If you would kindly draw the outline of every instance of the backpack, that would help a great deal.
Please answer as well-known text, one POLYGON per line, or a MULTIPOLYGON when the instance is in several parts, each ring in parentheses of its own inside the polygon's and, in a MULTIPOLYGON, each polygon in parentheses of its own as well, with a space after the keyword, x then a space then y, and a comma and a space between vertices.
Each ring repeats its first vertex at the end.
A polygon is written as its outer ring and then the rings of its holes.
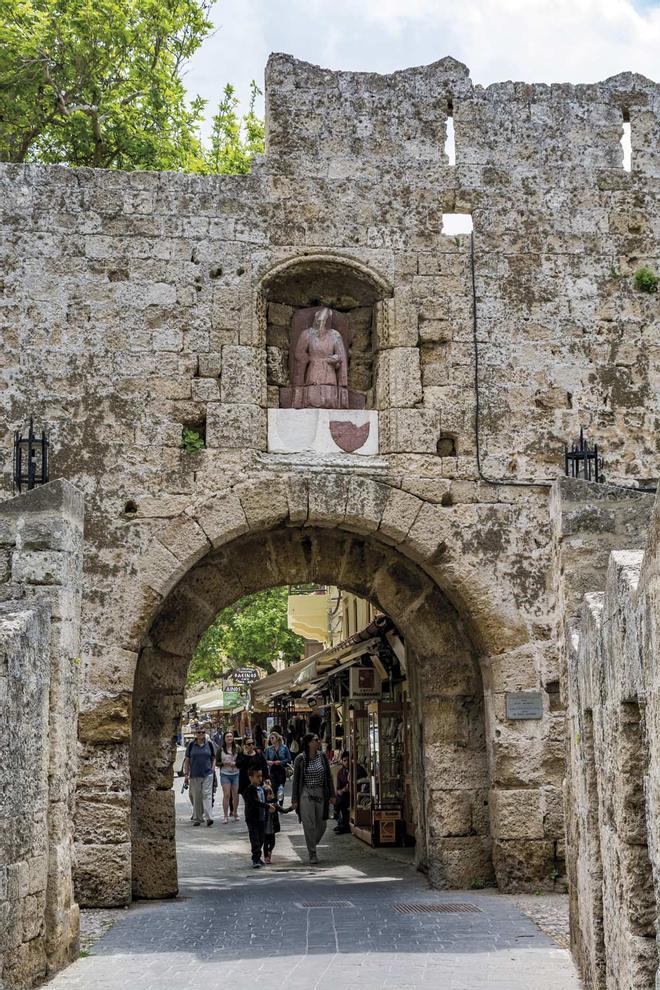
MULTIPOLYGON (((216 752, 212 743, 208 738, 205 742, 210 750, 211 757, 214 758, 216 752)), ((185 755, 190 760, 190 754, 192 745, 194 744, 195 740, 191 740, 187 745, 185 755)))

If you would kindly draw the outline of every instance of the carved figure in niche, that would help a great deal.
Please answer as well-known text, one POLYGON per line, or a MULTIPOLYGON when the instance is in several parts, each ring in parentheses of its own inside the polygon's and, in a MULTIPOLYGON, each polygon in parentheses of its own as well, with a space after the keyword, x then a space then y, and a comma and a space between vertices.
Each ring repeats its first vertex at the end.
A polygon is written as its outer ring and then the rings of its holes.
POLYGON ((312 324, 301 333, 295 346, 293 362, 293 408, 348 408, 347 380, 348 368, 348 357, 341 334, 332 327, 332 311, 327 307, 322 307, 315 313, 312 324))
POLYGON ((280 389, 280 407, 285 408, 318 408, 337 409, 364 408, 366 398, 356 390, 348 388, 348 375, 349 351, 352 335, 346 317, 325 306, 305 307, 296 313, 293 320, 290 340, 289 359, 291 386, 280 389))

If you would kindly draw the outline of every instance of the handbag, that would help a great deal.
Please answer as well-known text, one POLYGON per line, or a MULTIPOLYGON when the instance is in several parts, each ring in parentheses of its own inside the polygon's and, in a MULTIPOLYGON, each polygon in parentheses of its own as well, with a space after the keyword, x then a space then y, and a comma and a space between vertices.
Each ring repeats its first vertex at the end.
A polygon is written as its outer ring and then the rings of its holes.
POLYGON ((289 779, 294 776, 294 770, 293 765, 289 763, 285 765, 285 770, 286 778, 289 779))

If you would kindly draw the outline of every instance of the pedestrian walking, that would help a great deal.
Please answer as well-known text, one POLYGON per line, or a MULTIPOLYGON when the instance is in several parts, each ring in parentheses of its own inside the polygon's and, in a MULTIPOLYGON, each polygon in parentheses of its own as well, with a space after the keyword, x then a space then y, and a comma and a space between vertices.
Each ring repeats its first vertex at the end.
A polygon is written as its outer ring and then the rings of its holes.
POLYGON ((240 770, 236 762, 240 751, 234 739, 234 734, 232 730, 226 730, 223 735, 221 745, 217 755, 220 771, 220 781, 223 793, 223 802, 224 824, 229 823, 230 803, 234 820, 238 822, 239 789, 240 770))
POLYGON ((268 765, 270 779, 274 790, 279 799, 280 788, 283 795, 287 775, 286 767, 292 765, 292 759, 291 754, 280 733, 274 730, 270 733, 269 744, 264 754, 268 765))
POLYGON ((265 865, 262 854, 267 816, 269 812, 274 809, 274 805, 267 803, 262 778, 262 771, 259 766, 254 765, 249 768, 249 778, 250 782, 244 796, 245 816, 249 834, 251 849, 252 865, 254 869, 265 865))
POLYGON ((335 833, 342 834, 350 832, 349 814, 350 802, 350 790, 349 769, 350 759, 348 751, 344 751, 341 756, 341 766, 337 775, 337 779, 335 809, 335 817, 337 820, 337 825, 334 830, 335 833))
POLYGON ((272 860, 272 853, 275 847, 277 834, 280 832, 281 828, 279 817, 280 813, 288 814, 293 810, 292 806, 285 807, 277 801, 271 784, 267 781, 264 782, 265 800, 273 806, 273 810, 269 810, 266 817, 265 826, 263 850, 263 856, 266 865, 270 865, 272 860))
POLYGON ((317 847, 326 830, 330 804, 334 804, 335 792, 328 760, 323 753, 319 751, 319 736, 315 733, 306 733, 301 742, 301 752, 296 758, 294 765, 292 799, 292 808, 296 811, 303 826, 310 864, 318 864, 317 847))
POLYGON ((212 787, 215 774, 215 753, 212 743, 206 737, 204 729, 198 728, 195 734, 195 738, 188 744, 184 761, 184 783, 189 785, 191 802, 193 807, 193 825, 198 827, 206 816, 207 826, 213 826, 212 807, 212 787))
POLYGON ((239 779, 238 792, 243 799, 249 785, 249 769, 251 765, 259 766, 262 771, 264 781, 269 779, 269 770, 268 765, 263 753, 257 751, 254 741, 250 736, 246 737, 241 751, 237 757, 236 764, 239 769, 239 779))

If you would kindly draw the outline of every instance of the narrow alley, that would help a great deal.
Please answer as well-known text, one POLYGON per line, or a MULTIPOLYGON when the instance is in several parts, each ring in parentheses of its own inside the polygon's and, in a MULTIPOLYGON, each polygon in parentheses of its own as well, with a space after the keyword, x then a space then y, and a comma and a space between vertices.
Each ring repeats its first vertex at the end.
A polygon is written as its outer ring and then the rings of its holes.
POLYGON ((178 990, 182 987, 284 987, 288 990, 375 990, 379 988, 465 990, 576 990, 580 987, 568 951, 558 946, 516 907, 513 898, 492 890, 439 892, 428 889, 423 877, 408 866, 406 851, 373 851, 350 836, 335 836, 330 828, 320 848, 320 867, 307 866, 302 831, 294 814, 284 816, 271 867, 252 871, 245 823, 192 828, 187 798, 176 784, 180 896, 173 901, 139 902, 117 913, 120 919, 91 949, 90 953, 50 981, 49 990, 121 990, 130 985, 145 990, 178 990), (410 904, 424 907, 422 913, 410 912, 410 904))

